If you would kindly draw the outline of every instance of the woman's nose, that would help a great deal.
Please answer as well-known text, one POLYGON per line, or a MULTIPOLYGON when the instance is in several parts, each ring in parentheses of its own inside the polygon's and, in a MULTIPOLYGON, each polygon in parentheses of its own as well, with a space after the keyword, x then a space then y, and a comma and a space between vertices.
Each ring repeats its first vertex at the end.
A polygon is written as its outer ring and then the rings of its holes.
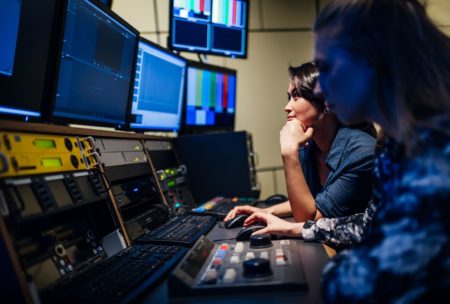
POLYGON ((291 100, 289 100, 284 109, 284 111, 288 113, 292 111, 292 108, 291 103, 292 97, 291 100))

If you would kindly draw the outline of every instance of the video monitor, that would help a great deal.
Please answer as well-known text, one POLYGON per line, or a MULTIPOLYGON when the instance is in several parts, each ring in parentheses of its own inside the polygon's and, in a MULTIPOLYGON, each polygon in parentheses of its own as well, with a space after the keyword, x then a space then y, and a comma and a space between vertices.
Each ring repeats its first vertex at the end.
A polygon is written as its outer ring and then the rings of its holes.
POLYGON ((236 106, 236 70, 229 69, 197 62, 189 62, 187 70, 186 84, 185 107, 182 133, 201 133, 211 131, 230 131, 234 129, 236 106))
POLYGON ((1 0, 0 5, 0 117, 10 119, 26 121, 42 121, 42 108, 46 106, 51 95, 51 76, 54 70, 55 44, 55 32, 57 21, 57 0, 1 0))
POLYGON ((66 0, 62 43, 59 55, 59 63, 57 81, 52 116, 54 122, 87 124, 108 126, 120 129, 125 128, 127 111, 134 77, 134 69, 138 44, 139 32, 110 10, 104 10, 89 0, 66 0))
POLYGON ((176 50, 219 55, 235 58, 247 58, 248 23, 249 0, 170 0, 170 16, 169 47, 176 50))
POLYGON ((13 71, 14 60, 16 49, 17 39, 19 28, 20 15, 21 5, 21 0, 4 0, 0 5, 0 36, 2 49, 3 51, 0 57, 0 74, 11 76, 13 71))
POLYGON ((146 130, 169 131, 177 132, 180 128, 181 122, 183 97, 186 71, 186 60, 183 58, 141 37, 137 58, 132 103, 129 117, 130 121, 129 125, 132 130, 146 130))

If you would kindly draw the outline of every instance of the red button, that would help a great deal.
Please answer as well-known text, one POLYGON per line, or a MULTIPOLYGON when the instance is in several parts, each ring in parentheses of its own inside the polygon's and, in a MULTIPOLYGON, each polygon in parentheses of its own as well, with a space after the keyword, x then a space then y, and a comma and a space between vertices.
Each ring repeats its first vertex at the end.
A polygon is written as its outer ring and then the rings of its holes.
POLYGON ((220 244, 220 249, 223 250, 228 250, 229 249, 229 245, 227 244, 222 244, 221 246, 220 244))

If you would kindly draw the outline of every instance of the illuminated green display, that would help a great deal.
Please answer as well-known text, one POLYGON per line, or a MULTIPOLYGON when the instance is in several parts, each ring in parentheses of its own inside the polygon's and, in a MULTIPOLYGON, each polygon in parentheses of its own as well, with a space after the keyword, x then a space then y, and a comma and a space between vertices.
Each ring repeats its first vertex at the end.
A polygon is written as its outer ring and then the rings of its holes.
POLYGON ((62 167, 62 162, 60 158, 44 158, 46 159, 42 159, 41 162, 43 167, 47 168, 62 167))
POLYGON ((176 184, 174 180, 171 180, 167 182, 167 186, 170 188, 174 187, 176 184))
POLYGON ((33 143, 37 148, 42 149, 52 149, 56 148, 56 144, 54 140, 40 139, 35 139, 33 143))

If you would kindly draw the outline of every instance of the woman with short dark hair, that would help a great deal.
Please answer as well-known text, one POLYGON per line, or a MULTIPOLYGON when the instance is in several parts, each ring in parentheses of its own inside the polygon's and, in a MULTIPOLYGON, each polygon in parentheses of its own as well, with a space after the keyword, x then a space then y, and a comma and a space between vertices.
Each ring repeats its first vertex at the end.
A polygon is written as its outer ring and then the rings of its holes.
MULTIPOLYGON (((278 216, 293 215, 297 222, 312 221, 322 218, 346 216, 361 212, 365 210, 371 197, 373 162, 376 139, 368 133, 356 128, 345 126, 329 111, 323 98, 315 95, 313 91, 319 76, 318 69, 314 63, 310 62, 297 67, 289 67, 288 103, 285 108, 287 115, 287 121, 280 133, 280 142, 289 201, 264 209, 249 206, 235 207, 224 220, 232 219, 237 213, 248 213, 261 212, 278 216)), ((298 223, 292 233, 300 233, 302 223, 298 223)))

